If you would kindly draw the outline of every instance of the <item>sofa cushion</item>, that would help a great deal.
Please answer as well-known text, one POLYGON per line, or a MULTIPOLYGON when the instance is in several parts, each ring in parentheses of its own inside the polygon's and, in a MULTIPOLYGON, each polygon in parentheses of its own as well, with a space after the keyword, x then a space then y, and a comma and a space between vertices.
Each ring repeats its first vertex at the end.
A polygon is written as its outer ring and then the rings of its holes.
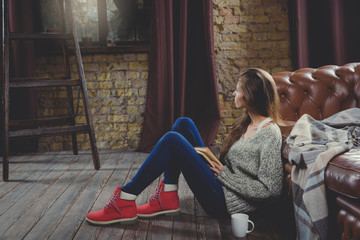
POLYGON ((353 199, 360 199, 360 149, 355 149, 348 152, 339 155, 335 157, 329 162, 327 167, 325 171, 325 181, 328 188, 338 193, 353 199))

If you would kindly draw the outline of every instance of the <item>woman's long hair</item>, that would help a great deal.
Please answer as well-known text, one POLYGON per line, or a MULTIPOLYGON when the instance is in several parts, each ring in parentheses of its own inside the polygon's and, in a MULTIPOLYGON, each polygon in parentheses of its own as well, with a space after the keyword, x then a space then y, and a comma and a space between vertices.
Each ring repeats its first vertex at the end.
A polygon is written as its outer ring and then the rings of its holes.
MULTIPOLYGON (((279 111, 280 107, 280 103, 276 85, 271 75, 262 69, 255 68, 251 68, 242 72, 239 79, 244 96, 244 100, 248 109, 262 116, 271 118, 277 125, 282 125, 282 122, 279 111)), ((248 126, 251 122, 248 112, 245 110, 244 112, 235 124, 225 140, 221 150, 220 157, 222 161, 232 145, 245 133, 248 126)))

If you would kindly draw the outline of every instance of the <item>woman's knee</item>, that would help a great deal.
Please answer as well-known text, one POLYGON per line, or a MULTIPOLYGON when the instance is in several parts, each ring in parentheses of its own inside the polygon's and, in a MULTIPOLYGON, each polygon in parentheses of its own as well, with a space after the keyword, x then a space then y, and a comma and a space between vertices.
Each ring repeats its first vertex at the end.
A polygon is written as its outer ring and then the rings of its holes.
POLYGON ((181 127, 179 126, 184 127, 184 126, 186 127, 193 126, 195 125, 192 119, 188 117, 179 117, 175 122, 174 126, 181 127))
POLYGON ((183 141, 184 139, 184 137, 179 133, 174 131, 170 131, 165 134, 164 135, 162 139, 162 140, 167 142, 169 143, 183 141))
POLYGON ((166 146, 168 149, 172 149, 174 151, 178 152, 179 155, 182 152, 188 152, 189 147, 190 148, 194 148, 192 146, 184 136, 177 132, 173 131, 169 131, 163 136, 162 141, 166 146))

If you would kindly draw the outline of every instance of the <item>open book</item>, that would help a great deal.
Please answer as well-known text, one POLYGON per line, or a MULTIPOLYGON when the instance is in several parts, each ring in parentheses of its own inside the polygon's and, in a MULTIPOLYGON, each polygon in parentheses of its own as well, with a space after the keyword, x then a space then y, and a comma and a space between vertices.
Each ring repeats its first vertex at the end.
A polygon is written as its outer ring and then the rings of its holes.
POLYGON ((214 166, 213 162, 215 162, 220 165, 223 166, 223 165, 215 155, 210 149, 209 147, 195 147, 195 149, 199 154, 200 155, 204 158, 211 167, 215 167, 214 166))

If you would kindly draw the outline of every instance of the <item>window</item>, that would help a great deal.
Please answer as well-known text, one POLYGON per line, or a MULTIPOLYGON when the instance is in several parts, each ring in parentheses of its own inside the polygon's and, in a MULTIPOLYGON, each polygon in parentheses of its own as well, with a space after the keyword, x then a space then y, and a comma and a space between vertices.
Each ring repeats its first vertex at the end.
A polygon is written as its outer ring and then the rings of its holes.
MULTIPOLYGON (((141 46, 148 45, 150 24, 151 4, 151 0, 72 0, 72 5, 77 33, 81 47, 102 47, 141 46)), ((57 15, 57 0, 41 0, 42 15, 44 31, 50 28, 55 28, 59 27, 57 15)))

